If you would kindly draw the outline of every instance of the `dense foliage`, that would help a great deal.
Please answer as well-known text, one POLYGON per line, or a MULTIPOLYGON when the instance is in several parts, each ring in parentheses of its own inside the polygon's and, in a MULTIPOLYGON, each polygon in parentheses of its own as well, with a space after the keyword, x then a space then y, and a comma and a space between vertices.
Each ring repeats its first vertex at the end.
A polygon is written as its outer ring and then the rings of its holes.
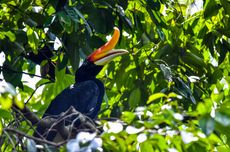
MULTIPOLYGON (((25 104, 40 117, 54 97, 66 87, 74 82, 74 73, 86 56, 106 42, 106 37, 112 33, 114 25, 118 27, 122 33, 118 47, 130 51, 129 55, 123 56, 108 64, 97 77, 105 84, 106 92, 99 116, 99 122, 105 132, 101 134, 93 136, 102 139, 102 150, 107 151, 171 151, 230 151, 230 73, 230 0, 132 0, 128 1, 122 0, 71 0, 67 1, 43 0, 32 1, 28 0, 1 0, 0 7, 0 50, 5 57, 4 62, 0 69, 1 76, 0 85, 0 117, 1 151, 13 151, 35 150, 36 140, 30 138, 33 132, 32 125, 12 109, 13 102, 21 108, 25 104), (33 79, 38 78, 36 71, 36 64, 40 66, 42 70, 52 67, 49 63, 55 62, 55 82, 51 73, 44 73, 40 76, 34 90, 29 83, 22 79, 22 75, 30 75, 33 79), (31 52, 35 54, 47 49, 51 50, 53 56, 42 62, 38 62, 28 57, 31 52), (42 92, 38 93, 39 88, 42 88, 42 92)), ((52 151, 56 149, 66 150, 66 146, 49 148, 49 144, 44 143, 43 148, 52 151)))

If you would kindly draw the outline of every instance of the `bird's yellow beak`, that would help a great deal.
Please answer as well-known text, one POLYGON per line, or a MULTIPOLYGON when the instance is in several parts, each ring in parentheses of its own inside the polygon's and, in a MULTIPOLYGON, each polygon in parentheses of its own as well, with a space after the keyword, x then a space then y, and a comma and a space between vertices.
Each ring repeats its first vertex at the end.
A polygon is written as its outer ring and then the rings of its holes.
POLYGON ((114 58, 121 55, 129 53, 127 52, 129 51, 122 49, 113 49, 116 45, 118 41, 120 36, 120 32, 118 28, 116 27, 114 27, 114 32, 112 38, 105 44, 98 49, 94 51, 94 52, 89 55, 87 59, 97 65, 104 65, 111 61, 114 58))

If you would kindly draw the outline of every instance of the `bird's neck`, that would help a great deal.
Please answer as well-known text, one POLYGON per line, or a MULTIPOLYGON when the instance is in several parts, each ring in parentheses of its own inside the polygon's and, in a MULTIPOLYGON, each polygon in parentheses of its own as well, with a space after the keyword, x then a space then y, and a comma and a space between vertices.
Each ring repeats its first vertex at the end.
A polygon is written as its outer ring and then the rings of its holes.
POLYGON ((83 64, 81 66, 76 72, 75 77, 75 81, 77 82, 81 82, 89 80, 96 79, 96 75, 100 72, 103 67, 104 66, 100 66, 96 65, 93 63, 87 60, 85 60, 83 64))

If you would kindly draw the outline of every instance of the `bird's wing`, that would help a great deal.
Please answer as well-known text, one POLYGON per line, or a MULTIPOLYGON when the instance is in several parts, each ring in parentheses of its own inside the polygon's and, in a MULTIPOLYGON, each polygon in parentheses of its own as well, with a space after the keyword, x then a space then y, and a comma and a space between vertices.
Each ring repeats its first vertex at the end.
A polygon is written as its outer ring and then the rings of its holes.
MULTIPOLYGON (((43 117, 50 116, 56 116, 63 112, 67 110, 72 106, 78 111, 90 117, 91 118, 95 118, 100 109, 101 104, 104 92, 104 89, 97 81, 89 80, 87 81, 86 81, 74 84, 64 90, 58 95, 56 97, 50 104, 48 108, 44 114, 43 117)), ((47 128, 43 128, 43 127, 38 125, 38 126, 36 130, 35 136, 43 135, 46 134, 47 128)), ((46 139, 49 140, 53 140, 57 132, 56 131, 52 131, 47 134, 46 139)), ((72 116, 71 120, 74 119, 72 116)))
POLYGON ((57 115, 67 110, 72 106, 77 110, 82 113, 86 115, 88 115, 96 110, 96 109, 98 102, 100 103, 102 102, 98 100, 103 100, 101 99, 103 98, 99 99, 100 91, 100 89, 98 85, 93 80, 90 80, 86 81, 74 84, 62 91, 51 103, 45 113, 44 116, 57 115))

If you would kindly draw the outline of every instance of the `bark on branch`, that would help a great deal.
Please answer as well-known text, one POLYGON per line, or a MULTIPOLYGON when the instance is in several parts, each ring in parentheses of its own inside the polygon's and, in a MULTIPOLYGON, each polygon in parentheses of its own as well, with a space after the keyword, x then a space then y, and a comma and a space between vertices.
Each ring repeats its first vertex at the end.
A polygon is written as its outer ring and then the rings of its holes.
MULTIPOLYGON (((42 119, 41 119, 26 106, 22 109, 17 108, 16 104, 15 106, 14 104, 14 108, 17 113, 21 113, 26 119, 30 121, 33 126, 40 126, 45 129, 46 129, 48 134, 51 130, 56 130, 61 136, 63 140, 64 141, 68 140, 71 137, 75 137, 76 133, 80 131, 77 130, 87 129, 92 132, 96 132, 98 133, 100 132, 97 128, 95 124, 91 119, 77 111, 74 107, 70 107, 66 112, 64 112, 57 116, 48 116, 42 119), (67 126, 66 125, 65 121, 70 120, 74 118, 74 121, 67 124, 71 124, 67 126), (78 123, 74 123, 77 121, 78 121, 78 123)), ((35 140, 39 142, 43 141, 47 144, 46 136, 44 135, 40 135, 40 134, 36 132, 37 136, 36 138, 35 136, 35 140), (41 140, 37 140, 37 137, 40 137, 41 140)))

